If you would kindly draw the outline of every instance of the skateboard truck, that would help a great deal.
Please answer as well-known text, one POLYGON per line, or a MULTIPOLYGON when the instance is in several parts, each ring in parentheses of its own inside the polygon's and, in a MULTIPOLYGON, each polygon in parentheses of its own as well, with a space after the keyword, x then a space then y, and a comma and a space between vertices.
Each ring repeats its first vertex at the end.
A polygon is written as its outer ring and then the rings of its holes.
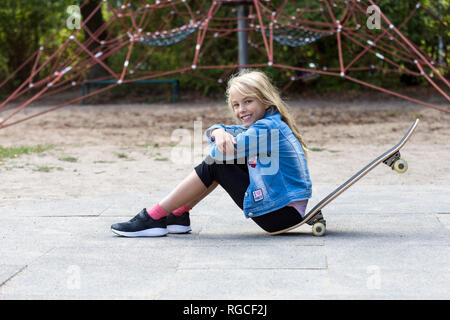
POLYGON ((319 210, 307 223, 306 221, 307 224, 312 226, 312 229, 313 235, 318 236, 322 236, 325 234, 326 228, 326 222, 323 217, 321 210, 319 210))
POLYGON ((383 161, 383 163, 389 166, 394 170, 399 173, 403 173, 407 171, 408 167, 407 162, 403 159, 401 159, 401 156, 399 151, 398 151, 395 153, 390 157, 383 161))

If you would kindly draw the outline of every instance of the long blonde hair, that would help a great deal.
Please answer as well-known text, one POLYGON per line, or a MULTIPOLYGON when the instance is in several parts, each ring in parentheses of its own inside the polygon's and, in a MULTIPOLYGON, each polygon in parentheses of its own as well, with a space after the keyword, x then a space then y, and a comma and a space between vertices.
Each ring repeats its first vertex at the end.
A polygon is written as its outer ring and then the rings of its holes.
POLYGON ((304 142, 292 116, 289 112, 286 103, 281 98, 278 89, 274 86, 266 75, 262 71, 245 69, 229 78, 228 84, 226 92, 227 102, 232 110, 232 105, 230 95, 231 88, 235 88, 240 94, 257 99, 261 103, 266 106, 277 109, 281 115, 283 120, 289 127, 300 143, 306 158, 307 156, 307 146, 304 142))

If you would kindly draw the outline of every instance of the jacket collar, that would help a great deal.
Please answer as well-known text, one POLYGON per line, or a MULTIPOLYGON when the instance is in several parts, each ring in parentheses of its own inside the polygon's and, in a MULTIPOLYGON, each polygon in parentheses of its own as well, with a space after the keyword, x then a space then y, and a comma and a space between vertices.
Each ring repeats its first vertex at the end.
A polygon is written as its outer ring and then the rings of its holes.
POLYGON ((281 118, 281 115, 277 109, 268 109, 265 114, 264 117, 265 118, 275 116, 277 116, 281 118))

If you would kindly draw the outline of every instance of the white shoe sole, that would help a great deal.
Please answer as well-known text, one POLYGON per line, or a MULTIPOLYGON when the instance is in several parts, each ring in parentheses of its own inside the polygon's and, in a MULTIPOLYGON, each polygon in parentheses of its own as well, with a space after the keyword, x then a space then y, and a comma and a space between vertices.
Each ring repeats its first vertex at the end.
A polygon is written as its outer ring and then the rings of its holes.
POLYGON ((187 233, 191 231, 191 227, 190 226, 176 225, 168 225, 167 228, 168 232, 173 234, 182 233, 187 233))
POLYGON ((154 237, 163 236, 167 235, 169 229, 165 228, 154 228, 133 232, 127 232, 116 230, 111 228, 111 231, 116 234, 121 236, 128 237, 154 237))

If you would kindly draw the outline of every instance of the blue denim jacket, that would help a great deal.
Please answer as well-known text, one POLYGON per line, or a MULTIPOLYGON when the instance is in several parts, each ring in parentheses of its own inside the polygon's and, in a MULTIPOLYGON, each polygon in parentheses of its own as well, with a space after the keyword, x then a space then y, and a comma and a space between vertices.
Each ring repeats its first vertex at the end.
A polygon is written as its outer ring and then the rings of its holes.
POLYGON ((281 118, 281 114, 276 110, 268 110, 264 117, 249 127, 241 126, 229 126, 218 124, 212 126, 206 130, 205 134, 210 144, 210 156, 218 162, 226 162, 226 160, 247 158, 250 182, 244 197, 244 214, 246 218, 259 216, 284 207, 293 202, 311 198, 312 192, 312 186, 305 156, 301 146, 289 127, 281 118), (211 132, 218 128, 222 128, 234 136, 237 143, 235 147, 237 149, 234 155, 224 155, 220 152, 211 136, 211 132))

